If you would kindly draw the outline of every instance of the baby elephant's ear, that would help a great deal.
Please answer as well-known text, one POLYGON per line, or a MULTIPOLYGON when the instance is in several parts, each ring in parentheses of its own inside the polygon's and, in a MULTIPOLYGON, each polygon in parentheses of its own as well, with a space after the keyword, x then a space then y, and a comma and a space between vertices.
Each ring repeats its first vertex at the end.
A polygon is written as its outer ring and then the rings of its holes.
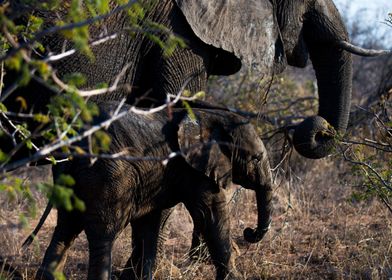
POLYGON ((207 126, 204 126, 202 121, 191 120, 188 116, 187 118, 183 120, 179 126, 178 135, 178 139, 180 150, 184 155, 187 163, 197 170, 203 173, 207 176, 212 179, 221 187, 225 188, 231 181, 231 172, 232 170, 231 157, 228 153, 227 145, 222 145, 222 134, 219 128, 211 129, 207 126))

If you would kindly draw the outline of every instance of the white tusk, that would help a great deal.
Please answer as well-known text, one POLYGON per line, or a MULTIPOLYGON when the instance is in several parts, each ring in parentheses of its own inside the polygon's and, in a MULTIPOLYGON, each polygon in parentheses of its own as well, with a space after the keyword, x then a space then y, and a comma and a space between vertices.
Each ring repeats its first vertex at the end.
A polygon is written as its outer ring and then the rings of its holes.
POLYGON ((346 41, 339 41, 337 44, 343 49, 351 53, 361 56, 377 56, 391 54, 392 52, 391 50, 381 50, 367 49, 357 46, 354 45, 346 41))

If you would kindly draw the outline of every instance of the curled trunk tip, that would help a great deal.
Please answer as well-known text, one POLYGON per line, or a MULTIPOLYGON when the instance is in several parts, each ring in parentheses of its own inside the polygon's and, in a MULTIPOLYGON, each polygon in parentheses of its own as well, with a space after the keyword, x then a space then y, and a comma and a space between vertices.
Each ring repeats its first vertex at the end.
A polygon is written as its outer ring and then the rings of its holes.
POLYGON ((261 240, 267 232, 269 230, 270 226, 271 223, 269 222, 267 227, 261 228, 251 229, 253 228, 246 228, 243 233, 244 237, 245 240, 250 243, 256 243, 260 241, 262 241, 261 240))
POLYGON ((308 158, 315 159, 323 158, 331 153, 331 151, 335 145, 335 138, 337 134, 335 129, 323 118, 320 116, 314 116, 306 119, 296 127, 293 138, 293 144, 297 152, 303 156, 308 158))

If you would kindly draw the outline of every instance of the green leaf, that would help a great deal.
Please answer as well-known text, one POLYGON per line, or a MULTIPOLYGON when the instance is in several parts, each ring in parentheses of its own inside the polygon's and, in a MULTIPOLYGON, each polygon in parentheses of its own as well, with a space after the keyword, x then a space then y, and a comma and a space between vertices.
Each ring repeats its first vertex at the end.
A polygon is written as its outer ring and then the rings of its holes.
POLYGON ((59 271, 54 271, 53 273, 54 279, 59 280, 66 280, 66 278, 63 272, 59 271))
POLYGON ((26 142, 26 146, 30 151, 33 147, 33 144, 31 140, 29 139, 27 139, 26 142))
POLYGON ((206 97, 206 93, 204 91, 201 91, 197 92, 194 96, 194 98, 199 99, 204 99, 206 97))
POLYGON ((1 163, 5 162, 9 160, 9 156, 0 149, 0 163, 1 163))
POLYGON ((6 60, 5 63, 8 68, 16 71, 20 71, 21 67, 23 63, 23 59, 20 53, 17 53, 6 60))
POLYGON ((79 87, 80 87, 86 84, 86 78, 83 74, 78 72, 73 72, 75 73, 72 73, 65 75, 63 79, 65 83, 66 83, 72 86, 79 87))
POLYGON ((27 28, 28 26, 28 35, 29 33, 32 37, 33 35, 33 33, 37 32, 41 29, 44 22, 44 20, 43 19, 32 14, 29 15, 28 23, 27 28))
POLYGON ((23 86, 27 85, 30 81, 31 79, 31 75, 29 69, 28 64, 23 64, 21 68, 22 71, 19 82, 20 85, 23 86))
POLYGON ((35 114, 33 118, 35 121, 46 124, 46 123, 50 122, 50 119, 48 115, 46 115, 38 113, 39 114, 35 114))
POLYGON ((0 102, 0 111, 3 112, 8 112, 8 111, 6 107, 3 103, 0 102))
POLYGON ((51 69, 49 65, 46 63, 42 61, 33 61, 32 64, 38 71, 41 77, 45 80, 47 80, 49 77, 51 73, 51 69))
POLYGON ((85 203, 81 200, 75 196, 74 199, 74 205, 75 209, 80 210, 78 211, 84 212, 86 209, 85 203))
POLYGON ((128 15, 132 26, 133 25, 137 25, 137 23, 143 19, 145 15, 145 12, 143 6, 139 3, 136 2, 136 3, 132 5, 130 9, 128 9, 128 15))
POLYGON ((108 12, 110 7, 109 6, 109 1, 107 0, 91 0, 87 1, 90 2, 95 9, 101 14, 106 13, 108 12))
POLYGON ((74 185, 75 183, 75 181, 72 176, 64 174, 61 174, 58 179, 57 178, 56 184, 63 185, 69 187, 74 185))
POLYGON ((196 117, 191 107, 188 102, 183 100, 182 102, 184 106, 187 111, 189 117, 192 121, 196 121, 196 117))
POLYGON ((101 152, 105 152, 109 151, 109 149, 111 141, 111 137, 106 132, 102 131, 98 131, 96 132, 95 132, 92 138, 92 147, 93 151, 95 154, 99 154, 101 152))
POLYGON ((49 160, 50 160, 52 165, 56 165, 57 163, 56 159, 54 158, 56 157, 50 156, 49 155, 49 160))

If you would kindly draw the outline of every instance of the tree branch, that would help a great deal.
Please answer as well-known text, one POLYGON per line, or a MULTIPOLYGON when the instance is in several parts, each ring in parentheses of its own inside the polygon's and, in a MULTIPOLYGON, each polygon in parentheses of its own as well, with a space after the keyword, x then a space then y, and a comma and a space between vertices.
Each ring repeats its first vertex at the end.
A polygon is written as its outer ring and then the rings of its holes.
POLYGON ((78 22, 64 25, 62 26, 54 26, 47 29, 39 32, 35 34, 33 38, 23 43, 13 47, 8 53, 0 57, 0 61, 5 60, 14 55, 21 50, 29 48, 32 44, 43 38, 44 36, 55 33, 71 30, 77 28, 83 27, 91 24, 105 19, 113 15, 131 7, 138 0, 129 0, 126 4, 119 6, 115 8, 109 12, 101 15, 78 22))

